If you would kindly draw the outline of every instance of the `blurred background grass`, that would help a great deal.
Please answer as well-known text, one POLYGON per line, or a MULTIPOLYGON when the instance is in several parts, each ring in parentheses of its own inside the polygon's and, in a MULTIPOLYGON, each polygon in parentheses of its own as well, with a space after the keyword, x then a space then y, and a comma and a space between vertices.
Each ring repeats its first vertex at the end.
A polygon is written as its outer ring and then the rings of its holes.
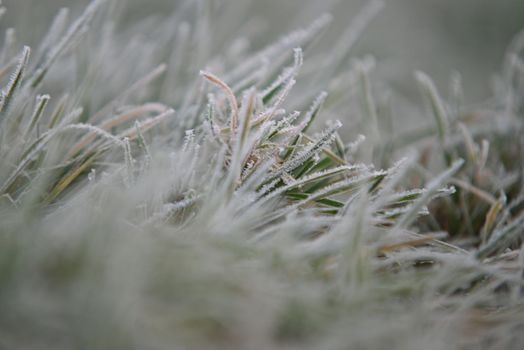
MULTIPOLYGON (((354 48, 353 56, 372 54, 377 57, 382 74, 391 83, 409 96, 415 91, 412 76, 412 70, 423 70, 433 77, 440 89, 446 89, 452 71, 459 71, 462 75, 466 92, 466 102, 480 101, 490 95, 490 79, 499 69, 505 49, 515 34, 524 27, 524 0, 388 0, 383 10, 372 22, 354 48)), ((243 20, 229 21, 217 19, 216 24, 219 28, 215 33, 223 33, 223 41, 246 34, 252 38, 254 46, 261 46, 270 42, 287 31, 300 27, 323 12, 331 12, 335 19, 320 47, 327 50, 366 1, 362 0, 330 0, 326 1, 304 0, 266 0, 262 1, 242 0, 213 0, 207 2, 224 13, 221 19, 239 15, 243 20), (240 33, 246 29, 237 26, 250 21, 255 25, 247 25, 255 33, 240 33)), ((41 38, 53 16, 60 7, 70 7, 74 18, 91 0, 3 0, 8 11, 0 23, 0 32, 9 27, 25 28, 17 33, 18 41, 32 45, 41 38)), ((126 0, 124 17, 128 23, 153 15, 162 17, 171 14, 185 1, 155 0, 126 0)))

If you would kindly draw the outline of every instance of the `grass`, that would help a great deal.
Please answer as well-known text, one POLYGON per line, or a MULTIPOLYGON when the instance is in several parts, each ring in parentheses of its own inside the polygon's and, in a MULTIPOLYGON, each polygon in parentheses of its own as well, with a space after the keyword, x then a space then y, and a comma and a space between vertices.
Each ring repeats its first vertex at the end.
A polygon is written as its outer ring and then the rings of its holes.
POLYGON ((461 102, 463 87, 457 77, 447 100, 427 75, 417 71, 414 76, 434 123, 413 131, 388 132, 388 123, 397 123, 386 107, 373 73, 374 58, 352 59, 348 52, 383 3, 370 1, 344 33, 345 41, 331 52, 315 51, 315 45, 332 18, 326 14, 260 50, 250 50, 235 42, 214 55, 208 33, 214 8, 188 5, 167 20, 139 22, 118 30, 115 2, 94 0, 80 17, 71 21, 67 10, 60 11, 38 47, 19 46, 9 30, 1 52, 0 154, 0 348, 175 349, 421 349, 517 349, 522 342, 524 253, 521 247, 524 223, 522 77, 523 34, 510 46, 494 98, 484 103, 466 106, 461 102), (356 114, 363 136, 352 136, 339 120, 356 114), (197 20, 185 22, 197 9, 197 20))

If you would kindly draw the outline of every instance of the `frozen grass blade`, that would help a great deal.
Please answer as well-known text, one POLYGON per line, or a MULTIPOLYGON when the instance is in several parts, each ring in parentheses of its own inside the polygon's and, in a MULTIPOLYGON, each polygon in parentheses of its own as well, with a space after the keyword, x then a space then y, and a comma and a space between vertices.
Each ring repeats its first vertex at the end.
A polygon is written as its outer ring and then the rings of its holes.
POLYGON ((228 100, 231 109, 230 124, 230 129, 232 130, 232 134, 235 134, 237 128, 238 122, 238 103, 236 98, 233 92, 229 86, 219 78, 213 74, 205 71, 201 71, 200 74, 206 79, 219 87, 224 93, 228 100))
POLYGON ((135 181, 134 176, 134 164, 135 162, 132 156, 131 146, 128 138, 124 138, 123 142, 124 146, 125 163, 126 167, 126 171, 124 179, 124 184, 125 182, 126 186, 131 187, 135 181))
POLYGON ((339 122, 336 122, 331 128, 327 129, 319 139, 311 144, 303 151, 284 163, 281 168, 267 178, 266 178, 265 182, 267 183, 279 178, 285 174, 288 173, 288 174, 297 168, 302 165, 309 159, 319 152, 326 146, 333 142, 334 135, 337 129, 343 125, 339 122))
MULTIPOLYGON (((301 132, 306 133, 310 126, 313 122, 318 114, 321 108, 327 97, 327 92, 321 92, 315 100, 306 114, 302 123, 302 128, 301 132)), ((290 147, 282 159, 286 160, 292 155, 294 147, 297 145, 300 136, 297 136, 291 144, 290 147)))
POLYGON ((353 166, 341 166, 326 170, 318 172, 308 175, 279 188, 276 190, 271 192, 267 195, 263 197, 266 200, 276 197, 288 191, 296 188, 300 188, 310 183, 316 182, 333 177, 341 175, 347 172, 364 169, 363 165, 357 165, 353 166))
MULTIPOLYGON (((109 119, 102 123, 99 127, 100 128, 108 132, 119 125, 124 123, 135 119, 141 116, 151 112, 156 112, 160 114, 165 113, 169 108, 161 104, 156 103, 151 103, 145 105, 133 108, 130 109, 113 118, 109 119)), ((67 154, 65 159, 69 159, 72 157, 89 144, 95 139, 97 135, 95 132, 92 132, 82 138, 73 146, 71 148, 67 154)))
POLYGON ((516 243, 520 239, 522 239, 522 235, 523 233, 522 229, 524 226, 524 213, 512 220, 509 224, 498 230, 494 232, 488 242, 480 248, 476 255, 477 259, 484 259, 489 256, 497 252, 503 251, 505 249, 516 243))
POLYGON ((382 181, 386 175, 386 172, 382 171, 376 171, 368 174, 354 176, 347 179, 336 182, 325 187, 307 196, 307 198, 297 204, 297 206, 303 206, 314 201, 324 200, 328 197, 348 193, 355 193, 367 187, 372 188, 382 181))
POLYGON ((486 215, 484 224, 481 233, 481 238, 483 243, 485 244, 489 238, 495 225, 497 217, 502 210, 505 204, 505 198, 500 198, 492 203, 488 212, 486 215))
POLYGON ((27 67, 31 51, 29 47, 25 46, 21 54, 17 67, 4 91, 3 89, 0 96, 0 125, 1 127, 12 102, 16 96, 16 92, 20 89, 25 71, 27 67))
POLYGON ((59 134, 69 131, 79 130, 92 132, 108 140, 112 143, 123 148, 124 144, 121 138, 116 137, 102 129, 86 124, 72 124, 60 128, 51 130, 44 134, 39 138, 37 143, 31 146, 30 149, 18 164, 17 166, 5 181, 0 188, 0 193, 4 194, 20 174, 37 155, 42 152, 47 143, 59 134))
POLYGON ((235 69, 228 75, 227 80, 232 80, 233 81, 243 76, 247 72, 251 71, 260 65, 267 61, 273 60, 284 52, 297 47, 304 47, 313 39, 331 22, 332 18, 331 14, 323 14, 313 21, 309 27, 291 33, 283 37, 275 43, 268 46, 248 59, 235 69))
POLYGON ((286 68, 282 74, 267 88, 259 94, 264 105, 270 104, 273 99, 277 100, 273 105, 273 110, 277 109, 286 97, 291 85, 293 80, 297 75, 299 70, 303 64, 303 54, 301 48, 294 48, 294 64, 291 68, 286 68))
POLYGON ((142 134, 141 130, 140 129, 140 125, 138 121, 135 121, 135 128, 137 137, 137 141, 138 145, 142 150, 144 154, 145 158, 145 163, 144 161, 143 169, 148 169, 151 163, 152 159, 151 153, 148 146, 146 141, 142 134))
POLYGON ((64 176, 60 180, 49 193, 45 199, 45 203, 51 203, 55 201, 59 195, 63 193, 81 174, 89 170, 92 166, 95 160, 96 156, 95 154, 87 159, 79 165, 75 167, 64 176))
POLYGON ((245 93, 239 115, 240 119, 239 131, 240 131, 238 135, 232 135, 234 138, 234 150, 232 156, 231 177, 230 193, 233 193, 235 189, 240 183, 243 165, 242 162, 245 153, 244 148, 249 133, 252 115, 254 111, 255 97, 256 96, 255 89, 250 89, 245 93))
POLYGON ((32 132, 37 125, 44 112, 47 105, 50 99, 50 95, 42 95, 37 97, 37 103, 29 124, 24 134, 24 139, 26 139, 28 135, 32 132))
POLYGON ((444 145, 448 137, 449 121, 448 115, 444 104, 433 82, 429 76, 422 72, 418 71, 415 74, 416 79, 420 86, 423 92, 428 98, 430 102, 431 108, 436 122, 439 140, 442 145, 444 145))
POLYGON ((408 227, 416 218, 421 209, 426 206, 428 202, 432 195, 448 181, 464 164, 464 160, 460 159, 454 162, 451 167, 436 177, 428 184, 426 192, 421 196, 419 198, 408 212, 400 218, 396 225, 397 229, 408 227))
POLYGON ((150 84, 164 74, 167 68, 166 64, 161 64, 150 72, 126 89, 115 98, 104 106, 95 114, 88 121, 92 123, 98 122, 104 117, 108 114, 110 114, 114 108, 126 98, 133 93, 141 89, 150 84))
POLYGON ((51 67, 65 50, 87 29, 96 12, 105 1, 106 0, 93 0, 86 9, 82 16, 77 19, 58 43, 51 49, 46 57, 33 74, 28 84, 31 88, 36 88, 42 81, 51 67))
MULTIPOLYGON (((175 114, 175 110, 170 108, 164 112, 154 117, 148 118, 139 122, 138 123, 140 132, 144 133, 175 114)), ((132 127, 119 134, 120 139, 126 137, 130 139, 130 140, 134 140, 137 136, 136 127, 132 127)))
POLYGON ((377 107, 371 90, 370 78, 369 77, 370 72, 374 67, 374 62, 372 59, 371 62, 362 61, 357 63, 357 70, 360 77, 362 88, 364 104, 364 109, 369 119, 369 135, 373 142, 377 142, 380 138, 378 123, 377 107))

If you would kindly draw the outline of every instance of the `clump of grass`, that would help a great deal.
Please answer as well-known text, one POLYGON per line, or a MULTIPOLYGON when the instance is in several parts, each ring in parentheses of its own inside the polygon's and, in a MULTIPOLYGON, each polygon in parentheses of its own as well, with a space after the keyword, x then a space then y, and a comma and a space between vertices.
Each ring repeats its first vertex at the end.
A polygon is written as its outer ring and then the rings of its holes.
POLYGON ((0 348, 212 348, 216 349, 301 348, 517 348, 522 340, 522 249, 522 169, 511 160, 521 159, 521 147, 510 147, 508 135, 520 135, 522 117, 519 107, 519 41, 510 49, 508 70, 500 86, 510 98, 481 109, 448 104, 427 75, 416 73, 417 79, 432 108, 436 127, 409 142, 409 148, 416 144, 420 152, 408 152, 392 137, 386 141, 381 131, 383 113, 375 94, 372 59, 357 60, 344 71, 349 49, 382 3, 370 2, 343 36, 350 39, 332 55, 313 51, 315 40, 331 19, 327 14, 259 51, 239 51, 238 57, 209 56, 211 41, 203 34, 212 20, 213 9, 195 6, 199 17, 192 23, 185 22, 195 8, 190 4, 165 22, 134 24, 127 33, 114 29, 111 2, 96 1, 66 30, 67 10, 60 11, 33 62, 27 46, 15 57, 8 57, 14 42, 6 42, 1 55, 5 82, 0 101, 0 199, 0 348), (333 116, 340 106, 355 108, 342 97, 349 87, 360 99, 368 136, 345 141, 340 115, 321 129, 323 115, 333 116), (368 161, 384 151, 385 146, 395 146, 387 154, 404 154, 379 171, 368 161), (156 40, 148 40, 136 34, 144 28, 151 29, 156 40), (127 57, 143 51, 139 64, 127 57), (329 83, 334 72, 346 78, 329 83), (164 49, 174 41, 175 53, 164 49), (325 67, 324 74, 310 67, 325 67))

